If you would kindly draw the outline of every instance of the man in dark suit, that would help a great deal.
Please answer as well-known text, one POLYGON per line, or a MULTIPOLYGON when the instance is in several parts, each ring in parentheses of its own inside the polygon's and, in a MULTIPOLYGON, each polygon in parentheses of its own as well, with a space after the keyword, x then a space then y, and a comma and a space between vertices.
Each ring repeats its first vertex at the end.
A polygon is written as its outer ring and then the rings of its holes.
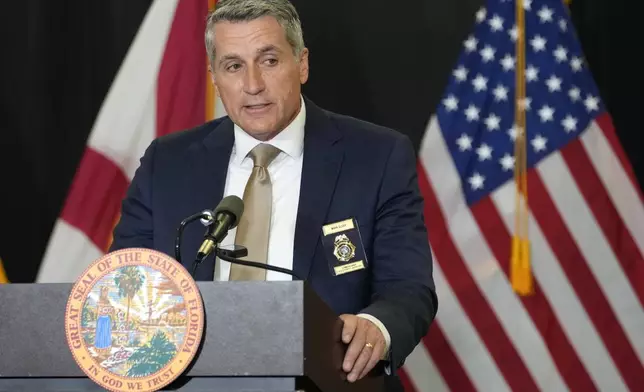
MULTIPOLYGON (((432 262, 423 215, 423 201, 418 189, 414 150, 409 139, 400 133, 359 120, 325 111, 301 95, 301 86, 309 78, 308 51, 304 46, 298 14, 288 0, 238 0, 218 2, 216 11, 209 15, 206 32, 206 47, 210 60, 211 76, 229 116, 154 140, 145 153, 122 206, 122 215, 114 233, 113 250, 129 247, 148 247, 172 255, 177 226, 182 219, 217 203, 224 195, 242 196, 246 208, 238 226, 229 233, 223 245, 235 243, 249 248, 248 259, 288 268, 299 274, 344 321, 343 339, 348 346, 343 367, 350 382, 364 377, 379 361, 384 361, 391 390, 402 389, 395 372, 426 333, 437 311, 437 301, 432 275, 432 262), (358 253, 363 261, 347 263, 358 253)), ((196 280, 290 280, 288 275, 240 266, 209 258, 199 268, 196 280)), ((203 239, 203 228, 189 226, 184 233, 183 249, 194 253, 203 239)), ((193 258, 183 260, 188 268, 193 258)))

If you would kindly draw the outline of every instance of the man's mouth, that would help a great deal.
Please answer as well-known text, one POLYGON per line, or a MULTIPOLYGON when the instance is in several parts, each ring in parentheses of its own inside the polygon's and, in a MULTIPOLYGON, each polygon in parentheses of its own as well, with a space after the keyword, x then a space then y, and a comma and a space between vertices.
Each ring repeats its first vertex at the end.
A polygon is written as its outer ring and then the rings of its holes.
POLYGON ((244 108, 245 110, 251 113, 260 113, 268 109, 271 105, 271 103, 261 103, 263 104, 259 104, 245 105, 244 108))

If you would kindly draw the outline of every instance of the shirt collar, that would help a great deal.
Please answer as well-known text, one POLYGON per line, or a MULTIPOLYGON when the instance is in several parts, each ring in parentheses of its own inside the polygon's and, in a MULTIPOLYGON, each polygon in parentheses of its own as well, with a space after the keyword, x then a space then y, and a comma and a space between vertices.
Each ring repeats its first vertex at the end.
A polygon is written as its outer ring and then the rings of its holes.
MULTIPOLYGON (((291 123, 285 129, 280 132, 272 139, 266 142, 278 148, 283 152, 292 157, 298 157, 303 153, 304 130, 306 119, 306 112, 305 103, 302 96, 300 96, 301 102, 300 111, 291 123)), ((234 163, 239 166, 253 148, 262 142, 254 138, 247 133, 235 123, 234 128, 235 143, 234 141, 234 163)))

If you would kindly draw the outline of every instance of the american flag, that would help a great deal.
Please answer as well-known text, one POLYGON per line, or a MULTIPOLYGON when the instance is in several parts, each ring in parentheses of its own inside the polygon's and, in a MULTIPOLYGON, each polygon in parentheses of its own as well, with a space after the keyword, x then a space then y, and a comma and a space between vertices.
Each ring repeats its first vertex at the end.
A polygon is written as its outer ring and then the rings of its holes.
POLYGON ((528 223, 535 294, 521 297, 513 291, 509 278, 510 252, 515 219, 514 142, 520 130, 514 124, 517 25, 515 0, 491 0, 477 12, 473 33, 466 38, 441 103, 426 130, 419 153, 419 182, 426 201, 425 213, 433 252, 439 307, 437 318, 427 335, 406 362, 405 373, 410 389, 420 391, 594 391, 632 391, 644 389, 644 260, 644 203, 631 167, 619 143, 582 52, 563 0, 524 0, 525 30, 525 90, 527 170, 529 219, 528 223))

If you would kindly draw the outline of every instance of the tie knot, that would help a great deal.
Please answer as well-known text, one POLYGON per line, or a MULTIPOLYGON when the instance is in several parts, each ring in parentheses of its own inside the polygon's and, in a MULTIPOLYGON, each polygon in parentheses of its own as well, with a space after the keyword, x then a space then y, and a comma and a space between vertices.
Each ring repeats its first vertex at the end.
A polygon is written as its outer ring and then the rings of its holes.
POLYGON ((269 144, 262 143, 259 144, 250 151, 250 155, 253 160, 254 166, 258 166, 260 167, 267 168, 270 163, 274 160, 281 151, 280 149, 269 144))

